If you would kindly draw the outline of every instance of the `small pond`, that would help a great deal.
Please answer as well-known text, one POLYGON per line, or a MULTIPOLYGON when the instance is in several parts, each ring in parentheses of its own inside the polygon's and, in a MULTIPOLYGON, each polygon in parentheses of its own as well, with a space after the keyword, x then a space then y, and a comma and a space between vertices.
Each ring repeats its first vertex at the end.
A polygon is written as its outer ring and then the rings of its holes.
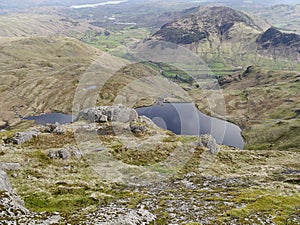
POLYGON ((205 115, 197 109, 193 103, 163 103, 147 107, 142 107, 136 109, 139 115, 143 115, 149 117, 157 125, 162 128, 167 129, 177 134, 187 135, 210 134, 214 137, 219 144, 236 147, 242 149, 244 148, 244 141, 241 134, 241 129, 236 125, 232 123, 205 115))
POLYGON ((57 122, 60 124, 64 124, 73 122, 75 118, 76 117, 71 115, 60 113, 51 113, 47 114, 44 114, 36 116, 31 116, 23 118, 25 120, 32 120, 36 123, 35 124, 45 125, 48 123, 53 124, 57 122))
MULTIPOLYGON (((146 107, 136 108, 139 115, 144 115, 152 119, 155 124, 162 128, 167 129, 177 134, 187 135, 210 134, 214 137, 219 144, 223 144, 229 146, 233 146, 242 149, 244 148, 244 141, 241 134, 241 129, 236 125, 232 123, 205 115, 197 109, 193 103, 164 103, 146 107)), ((44 114, 37 116, 33 116, 22 118, 26 120, 33 120, 37 124, 44 125, 48 123, 57 123, 64 124, 74 122, 75 116, 59 113, 50 113, 48 114, 44 114)))

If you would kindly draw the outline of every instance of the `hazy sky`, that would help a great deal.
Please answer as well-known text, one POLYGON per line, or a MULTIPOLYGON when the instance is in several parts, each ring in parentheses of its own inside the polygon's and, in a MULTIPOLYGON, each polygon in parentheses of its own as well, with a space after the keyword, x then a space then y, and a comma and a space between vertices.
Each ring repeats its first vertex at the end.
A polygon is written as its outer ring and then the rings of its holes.
MULTIPOLYGON (((16 9, 34 7, 38 6, 53 5, 61 5, 68 6, 82 4, 92 4, 105 2, 110 1, 115 1, 113 0, 0 0, 0 10, 7 9, 16 9)), ((165 0, 165 2, 199 2, 199 4, 202 2, 223 2, 227 4, 227 5, 234 4, 240 4, 244 2, 252 2, 258 4, 268 5, 281 4, 293 4, 300 3, 300 0, 243 0, 189 0, 165 0)), ((152 0, 128 0, 128 2, 137 2, 142 3, 140 4, 150 1, 154 1, 152 0)))

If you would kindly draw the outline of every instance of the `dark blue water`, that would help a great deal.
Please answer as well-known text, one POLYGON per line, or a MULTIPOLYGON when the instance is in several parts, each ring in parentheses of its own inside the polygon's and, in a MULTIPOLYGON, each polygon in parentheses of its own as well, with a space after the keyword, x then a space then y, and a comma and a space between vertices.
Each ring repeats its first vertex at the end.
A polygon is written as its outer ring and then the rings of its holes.
POLYGON ((74 116, 61 113, 50 113, 48 114, 44 114, 37 116, 33 116, 22 118, 25 120, 32 120, 36 123, 35 124, 45 125, 48 123, 53 124, 57 122, 60 124, 64 124, 73 122, 75 118, 74 116))
POLYGON ((232 123, 222 120, 208 116, 204 114, 197 109, 193 103, 162 103, 162 104, 139 108, 136 109, 139 115, 143 115, 148 117, 153 120, 155 124, 162 128, 167 129, 177 134, 188 135, 211 134, 216 140, 220 144, 236 147, 242 149, 244 148, 244 141, 241 134, 241 129, 236 125, 232 123))

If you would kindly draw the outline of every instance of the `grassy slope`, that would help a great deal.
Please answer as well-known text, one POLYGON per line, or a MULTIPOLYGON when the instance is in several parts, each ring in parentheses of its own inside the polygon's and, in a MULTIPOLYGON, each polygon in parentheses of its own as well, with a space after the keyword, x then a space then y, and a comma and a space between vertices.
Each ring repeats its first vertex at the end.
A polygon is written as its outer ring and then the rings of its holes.
POLYGON ((300 25, 299 27, 300 21, 299 16, 300 10, 300 6, 299 4, 297 5, 281 5, 273 6, 265 9, 261 9, 255 13, 263 17, 276 27, 282 30, 283 31, 300 33, 300 25))
MULTIPOLYGON (((136 28, 132 26, 127 26, 118 30, 113 29, 115 28, 108 29, 106 30, 110 33, 106 35, 103 33, 100 34, 96 31, 76 32, 71 32, 70 35, 84 42, 85 43, 92 45, 99 48, 104 51, 116 52, 117 51, 126 51, 126 48, 123 46, 128 46, 128 45, 133 43, 138 40, 142 40, 146 38, 149 34, 149 30, 148 32, 147 29, 143 28, 136 28)), ((122 53, 121 55, 117 55, 119 56, 123 56, 122 53)))
POLYGON ((94 30, 98 32, 102 32, 102 29, 88 24, 75 21, 71 19, 53 14, 49 15, 45 14, 21 13, 19 14, 14 14, 4 15, 0 16, 0 24, 1 28, 0 32, 0 36, 5 37, 15 37, 42 36, 62 34, 67 34, 73 31, 80 32, 84 32, 87 30, 94 30))
POLYGON ((84 44, 74 39, 62 37, 38 37, 36 38, 21 38, 13 39, 9 38, 5 39, 1 38, 0 63, 2 70, 0 74, 1 78, 0 88, 1 92, 1 105, 2 111, 1 116, 2 120, 8 120, 11 122, 17 119, 14 111, 24 116, 31 114, 53 111, 59 111, 70 112, 72 104, 73 97, 79 77, 96 57, 100 54, 100 51, 84 44))
MULTIPOLYGON (((300 122, 299 119, 299 114, 297 110, 300 106, 299 85, 299 73, 297 72, 275 70, 271 71, 265 70, 258 67, 253 67, 248 75, 240 80, 237 74, 227 78, 235 80, 223 87, 223 93, 226 104, 226 113, 227 119, 240 125, 243 130, 243 134, 246 139, 247 144, 246 148, 255 149, 274 149, 299 151, 300 146, 299 131, 300 122)), ((205 111, 205 103, 203 100, 201 90, 194 89, 190 93, 196 100, 201 109, 205 111)))
MULTIPOLYGON (((176 218, 189 215, 189 221, 198 221, 203 217, 176 209, 184 204, 198 207, 213 219, 213 224, 224 222, 228 224, 233 222, 243 224, 248 223, 259 223, 257 216, 264 219, 272 215, 273 221, 282 224, 294 214, 299 214, 299 180, 296 175, 287 175, 283 173, 285 169, 299 170, 299 153, 291 152, 282 152, 267 150, 263 152, 255 151, 240 151, 223 146, 220 153, 216 156, 215 163, 203 173, 198 173, 200 164, 202 149, 194 154, 189 163, 176 175, 176 179, 167 181, 165 189, 162 183, 157 185, 158 191, 154 193, 146 188, 138 190, 134 187, 125 187, 121 185, 105 183, 92 169, 87 156, 80 160, 72 158, 68 160, 48 160, 47 155, 49 148, 56 148, 74 144, 73 136, 69 132, 64 136, 46 135, 17 148, 9 147, 1 152, 0 161, 9 162, 13 159, 24 166, 10 178, 13 185, 25 200, 26 206, 33 210, 51 212, 58 211, 64 213, 65 220, 71 224, 86 217, 86 213, 97 209, 99 205, 105 206, 108 202, 121 200, 118 205, 134 208, 141 204, 158 216, 157 224, 168 224, 172 216, 171 210, 175 208, 176 218), (198 175, 189 180, 197 185, 196 190, 187 188, 180 183, 191 170, 198 175), (228 178, 233 179, 234 183, 226 182, 228 178), (209 189, 205 188, 205 181, 209 183, 209 189), (221 180, 213 182, 214 176, 221 180), (150 201, 155 202, 147 206, 150 201)), ((16 110, 22 114, 56 110, 69 112, 74 91, 79 75, 82 74, 99 51, 69 38, 26 38, 24 39, 1 39, 1 48, 0 55, 2 71, 0 75, 6 79, 1 79, 1 107, 6 110, 0 116, 12 119, 14 116, 11 111, 16 110)), ((299 150, 299 120, 293 110, 299 108, 299 73, 256 70, 251 73, 248 78, 225 87, 224 92, 229 119, 238 123, 245 129, 244 134, 248 141, 248 148, 294 150, 299 150)), ((150 158, 146 151, 151 151, 155 143, 142 146, 142 152, 122 146, 113 136, 102 137, 102 142, 112 152, 114 157, 126 163, 136 165, 144 165, 163 160, 176 144, 185 144, 196 140, 192 138, 176 137, 168 132, 160 147, 154 150, 160 153, 150 158), (134 153, 136 157, 130 157, 134 153)), ((156 74, 156 72, 142 65, 125 68, 117 73, 107 84, 104 91, 111 94, 107 97, 100 95, 98 105, 110 104, 116 95, 135 78, 156 74)), ((200 90, 191 90, 191 95, 195 97, 197 103, 202 103, 200 90)), ((12 130, 0 136, 12 135, 12 130)), ((147 98, 144 102, 149 103, 147 98)))

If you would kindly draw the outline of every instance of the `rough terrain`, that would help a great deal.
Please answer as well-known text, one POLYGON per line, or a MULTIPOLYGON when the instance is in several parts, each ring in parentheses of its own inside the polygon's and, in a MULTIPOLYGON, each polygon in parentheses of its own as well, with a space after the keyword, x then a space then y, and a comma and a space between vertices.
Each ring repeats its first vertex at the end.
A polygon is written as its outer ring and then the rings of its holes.
MULTIPOLYGON (((279 152, 275 150, 242 150, 212 144, 209 136, 198 137, 194 136, 178 136, 157 127, 148 119, 139 118, 123 119, 122 111, 128 109, 117 106, 108 108, 100 115, 116 115, 114 120, 110 119, 95 124, 88 121, 79 121, 72 124, 60 125, 34 126, 39 134, 20 145, 11 143, 10 138, 14 136, 14 132, 1 132, 1 138, 7 142, 1 144, 1 162, 14 164, 3 164, 13 189, 8 184, 4 171, 1 182, 3 187, 1 205, 5 216, 1 218, 1 223, 5 224, 13 221, 25 224, 224 224, 283 224, 287 221, 291 224, 298 224, 300 218, 299 173, 299 152, 279 152), (13 192, 25 201, 25 206, 30 212, 16 201, 13 192)), ((32 130, 31 125, 26 122, 18 127, 25 133, 32 130)))

